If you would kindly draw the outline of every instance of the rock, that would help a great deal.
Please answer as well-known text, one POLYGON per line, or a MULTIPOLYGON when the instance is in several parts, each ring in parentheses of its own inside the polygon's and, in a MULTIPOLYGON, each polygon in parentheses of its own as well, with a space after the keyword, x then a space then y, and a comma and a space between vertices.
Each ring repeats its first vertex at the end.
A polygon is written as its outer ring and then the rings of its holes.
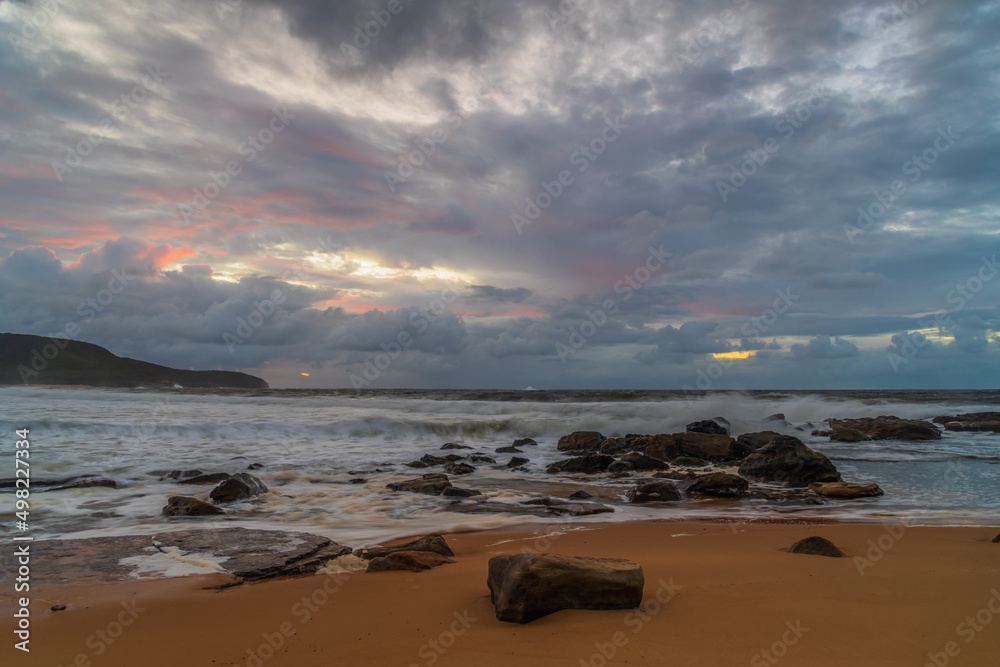
POLYGON ((868 439, 866 435, 860 431, 855 429, 841 427, 832 429, 826 432, 829 438, 834 441, 851 442, 860 442, 868 439))
POLYGON ((464 450, 473 449, 472 447, 455 443, 446 443, 440 447, 441 450, 464 450))
POLYGON ((581 456, 558 461, 550 465, 546 470, 547 473, 552 474, 562 472, 596 473, 605 472, 614 461, 612 456, 592 453, 581 456))
POLYGON ((769 443, 781 434, 774 431, 761 431, 763 432, 746 433, 739 435, 736 440, 738 453, 740 459, 758 450, 769 443))
POLYGON ((809 484, 808 488, 819 495, 832 498, 845 499, 880 496, 884 494, 878 484, 869 483, 828 482, 826 483, 813 483, 809 484))
POLYGON ((989 432, 1000 433, 1000 421, 956 422, 944 423, 944 428, 949 431, 985 431, 989 432))
POLYGON ((392 553, 401 551, 414 552, 429 552, 452 558, 455 554, 445 540, 440 534, 430 534, 413 541, 397 545, 365 548, 361 548, 354 551, 355 556, 368 560, 379 557, 385 557, 392 553))
POLYGON ((588 499, 594 497, 585 490, 579 490, 567 496, 570 500, 583 500, 588 499))
POLYGON ((470 462, 476 462, 494 464, 496 463, 496 460, 491 457, 484 455, 478 454, 474 454, 469 457, 470 462))
POLYGON ((696 477, 681 484, 680 488, 688 495, 723 497, 737 497, 743 495, 747 492, 749 485, 746 480, 734 474, 717 472, 696 477))
POLYGON ((679 447, 672 435, 666 434, 660 434, 647 437, 643 451, 647 455, 665 461, 672 461, 676 458, 682 455, 679 447))
POLYGON ((615 456, 619 456, 626 453, 631 452, 633 448, 628 438, 606 438, 601 444, 597 453, 615 456))
POLYGON ((420 461, 424 463, 428 466, 433 466, 442 465, 463 459, 464 457, 454 454, 447 455, 442 457, 426 454, 420 458, 420 461))
POLYGON ((354 478, 349 480, 348 484, 363 484, 367 483, 367 479, 363 478, 354 478))
POLYGON ((509 462, 506 465, 507 468, 516 468, 524 465, 530 462, 530 460, 526 458, 516 456, 511 458, 509 462))
POLYGON ((557 445, 558 451, 568 451, 597 452, 605 438, 601 433, 594 431, 577 431, 560 438, 557 445))
POLYGON ((259 470, 264 468, 264 465, 260 463, 252 463, 247 466, 248 471, 249 470, 259 470))
POLYGON ((423 551, 397 551, 388 554, 387 556, 375 558, 369 561, 369 565, 366 571, 371 572, 401 570, 418 572, 428 570, 441 565, 455 562, 451 558, 435 553, 423 551))
POLYGON ((474 467, 466 463, 452 462, 444 465, 443 469, 446 473, 454 475, 460 475, 469 474, 476 471, 474 467))
POLYGON ((941 439, 941 431, 933 425, 925 421, 919 420, 900 419, 894 416, 880 416, 876 418, 866 418, 838 420, 834 419, 828 420, 832 431, 830 439, 841 439, 838 435, 838 431, 844 431, 843 435, 853 437, 853 432, 860 433, 868 439, 877 440, 914 440, 919 441, 941 439))
POLYGON ((840 558, 846 556, 843 552, 827 539, 817 536, 813 536, 801 540, 792 545, 788 550, 788 553, 815 555, 840 558))
POLYGON ((452 486, 452 487, 445 488, 441 495, 445 497, 451 497, 468 498, 483 495, 481 491, 477 490, 461 488, 452 486))
POLYGON ((992 541, 992 543, 1000 543, 1000 534, 998 534, 992 541))
POLYGON ((230 474, 223 472, 215 473, 202 474, 185 479, 179 480, 180 484, 192 485, 215 484, 222 482, 230 478, 230 474))
POLYGON ((163 516, 200 516, 226 514, 224 510, 210 503, 205 502, 192 497, 178 496, 169 496, 168 503, 162 510, 163 516))
POLYGON ((164 472, 160 471, 151 474, 157 474, 161 481, 170 480, 183 480, 207 474, 202 471, 197 469, 191 469, 189 470, 172 470, 164 472))
POLYGON ((639 471, 668 469, 670 465, 664 461, 636 452, 632 452, 620 458, 620 462, 626 463, 630 465, 632 469, 639 471))
POLYGON ((740 458, 738 449, 735 440, 727 435, 719 434, 708 434, 696 432, 688 432, 673 435, 682 454, 714 461, 731 460, 740 458))
POLYGON ((630 475, 633 468, 632 464, 624 461, 615 461, 608 467, 607 472, 612 473, 614 477, 625 476, 630 475))
POLYGON ((805 486, 813 482, 841 482, 839 473, 826 456, 811 449, 794 436, 781 435, 756 452, 744 458, 739 467, 738 471, 741 476, 753 481, 785 483, 792 486, 805 486))
POLYGON ((823 436, 828 437, 832 432, 828 430, 824 430, 816 429, 811 432, 811 435, 816 436, 823 436))
POLYGON ((522 451, 516 447, 512 446, 506 446, 500 447, 495 449, 495 452, 500 453, 522 453, 522 451))
POLYGON ((227 479, 213 489, 210 494, 211 499, 217 503, 226 503, 250 498, 265 493, 268 489, 261 480, 245 472, 240 472, 227 479))
POLYGON ((516 447, 529 446, 538 446, 538 443, 534 440, 530 438, 521 438, 523 439, 518 439, 513 442, 512 446, 516 447))
POLYGON ((776 413, 766 417, 763 421, 767 422, 774 421, 787 422, 786 417, 784 413, 776 413))
POLYGON ((448 511, 470 514, 486 514, 505 513, 543 517, 564 516, 588 516, 598 514, 615 512, 613 508, 597 503, 572 503, 543 505, 523 504, 483 501, 484 502, 461 503, 455 503, 444 508, 448 511))
POLYGON ((47 490, 52 491, 58 491, 76 489, 97 487, 110 488, 115 489, 120 488, 119 484, 114 480, 101 478, 95 479, 87 479, 71 482, 62 486, 54 487, 47 490))
POLYGON ((421 477, 388 484, 386 488, 396 492, 405 491, 425 494, 428 495, 441 495, 445 489, 452 487, 447 475, 439 473, 424 474, 421 477))
POLYGON ((670 470, 668 471, 663 471, 655 473, 651 477, 659 479, 684 480, 690 479, 697 476, 692 472, 684 470, 670 470))
POLYGON ((728 429, 713 420, 703 420, 688 424, 685 431, 709 434, 729 435, 728 429))
POLYGON ((943 416, 935 417, 932 421, 939 424, 945 424, 951 422, 1000 422, 1000 412, 981 412, 979 413, 965 413, 952 416, 943 416))
POLYGON ((408 467, 420 469, 425 469, 431 467, 421 461, 413 461, 406 464, 408 467))
POLYGON ((518 554, 498 556, 490 558, 487 581, 496 617, 500 621, 526 623, 563 609, 635 609, 642 601, 644 579, 642 569, 638 564, 622 559, 575 557, 552 554, 518 554))
POLYGON ((681 495, 673 482, 667 481, 656 481, 643 483, 629 490, 626 494, 628 501, 634 503, 639 503, 663 501, 675 501, 681 499, 681 495))
POLYGON ((697 457, 685 456, 679 456, 672 461, 673 465, 683 467, 703 467, 709 465, 709 462, 697 457))
POLYGON ((51 607, 50 611, 54 612, 63 611, 67 609, 67 606, 62 604, 58 604, 51 607))

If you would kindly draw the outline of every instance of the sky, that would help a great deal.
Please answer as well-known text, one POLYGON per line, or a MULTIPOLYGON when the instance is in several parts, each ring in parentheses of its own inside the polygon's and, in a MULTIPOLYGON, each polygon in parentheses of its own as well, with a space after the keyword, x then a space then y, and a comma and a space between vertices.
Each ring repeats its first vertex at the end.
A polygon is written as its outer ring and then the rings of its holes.
POLYGON ((953 1, 573 0, 212 0, 49 0, 37 2, 0 1, 0 331, 67 337, 103 345, 117 354, 180 368, 244 370, 280 387, 791 389, 997 388, 1000 365, 1000 2, 953 1))

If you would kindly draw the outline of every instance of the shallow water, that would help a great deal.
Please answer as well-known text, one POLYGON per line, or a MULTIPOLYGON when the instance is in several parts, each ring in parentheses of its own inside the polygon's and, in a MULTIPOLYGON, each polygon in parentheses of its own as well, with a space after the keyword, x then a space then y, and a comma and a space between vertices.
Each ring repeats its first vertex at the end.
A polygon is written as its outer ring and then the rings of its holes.
MULTIPOLYGON (((915 418, 998 409, 1000 392, 661 392, 337 390, 173 391, 0 388, 0 428, 7 452, 14 452, 15 429, 30 428, 32 477, 40 479, 90 474, 113 478, 126 486, 119 489, 101 488, 32 492, 30 532, 36 538, 105 535, 181 529, 196 525, 239 525, 315 532, 353 546, 429 531, 461 531, 540 521, 568 524, 650 518, 747 520, 776 517, 809 520, 904 521, 921 524, 996 524, 1000 508, 1000 434, 945 432, 942 441, 837 443, 808 434, 827 418, 889 415, 915 418), (830 457, 847 481, 877 481, 887 494, 880 498, 820 505, 781 505, 759 501, 689 501, 669 506, 643 507, 615 503, 615 513, 591 518, 536 519, 510 515, 466 515, 443 511, 450 499, 387 492, 385 484, 431 470, 411 470, 403 464, 438 450, 446 442, 460 442, 496 458, 497 466, 478 464, 476 473, 451 479, 457 485, 487 491, 491 500, 511 502, 537 496, 552 479, 568 483, 563 496, 582 485, 607 485, 609 498, 623 495, 630 481, 595 477, 554 477, 543 473, 546 464, 565 457, 554 448, 559 437, 575 430, 596 430, 606 434, 683 432, 686 423, 722 415, 732 423, 733 434, 768 429, 791 433, 830 457), (206 493, 212 488, 159 481, 156 471, 196 468, 206 472, 244 470, 251 461, 265 466, 255 473, 272 489, 263 498, 233 506, 232 514, 220 520, 170 520, 159 515, 168 495, 206 493), (541 446, 523 448, 531 463, 526 473, 503 469, 510 455, 492 452, 520 437, 534 437, 541 446), (783 413, 790 424, 765 420, 774 413, 783 413), (349 484, 357 476, 368 482, 349 484)), ((15 530, 9 489, 0 516, 5 534, 15 530)), ((0 469, 0 478, 14 477, 12 455, 0 469)))

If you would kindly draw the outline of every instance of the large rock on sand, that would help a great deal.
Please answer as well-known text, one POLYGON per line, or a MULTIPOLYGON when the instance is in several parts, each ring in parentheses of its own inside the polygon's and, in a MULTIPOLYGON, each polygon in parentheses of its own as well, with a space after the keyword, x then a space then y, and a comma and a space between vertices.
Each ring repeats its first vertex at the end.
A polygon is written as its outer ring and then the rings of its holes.
POLYGON ((210 494, 211 499, 217 503, 226 503, 251 498, 267 492, 267 488, 261 480, 250 474, 241 472, 234 475, 224 481, 212 490, 210 494))
POLYGON ((442 556, 451 557, 455 555, 443 537, 439 534, 430 534, 413 541, 398 545, 355 549, 354 555, 367 560, 387 556, 393 553, 402 551, 413 552, 428 552, 438 554, 442 556))
POLYGON ((562 437, 558 440, 557 449, 560 451, 569 451, 592 452, 598 451, 605 438, 601 433, 593 431, 578 431, 562 437))
POLYGON ((794 544, 788 549, 788 553, 825 556, 828 557, 843 557, 846 555, 831 542, 824 538, 817 536, 812 536, 799 541, 794 544))
POLYGON ((835 467, 826 456, 809 448, 798 439, 792 436, 783 435, 776 438, 756 452, 743 459, 738 470, 741 476, 752 481, 785 483, 791 486, 805 486, 814 482, 840 482, 841 478, 835 467))
POLYGON ((552 554, 517 554, 490 558, 487 582, 498 621, 526 623, 563 609, 583 609, 600 610, 637 608, 642 600, 644 578, 641 565, 622 559, 575 557, 552 554))
POLYGON ((901 419, 894 416, 880 416, 876 418, 845 419, 841 420, 833 419, 829 420, 831 431, 830 436, 831 440, 856 441, 860 439, 881 440, 912 440, 919 441, 941 439, 941 431, 932 424, 925 421, 917 420, 901 419))
POLYGON ((450 558, 436 553, 419 551, 394 551, 383 557, 378 557, 370 560, 367 572, 374 572, 400 570, 418 572, 427 570, 445 564, 455 562, 450 558))
POLYGON ((781 434, 776 431, 765 431, 741 434, 736 440, 738 451, 738 455, 742 458, 757 451, 768 444, 781 434))
POLYGON ((225 511, 217 506, 192 497, 178 496, 169 496, 168 503, 162 510, 163 516, 201 516, 225 514, 225 511))

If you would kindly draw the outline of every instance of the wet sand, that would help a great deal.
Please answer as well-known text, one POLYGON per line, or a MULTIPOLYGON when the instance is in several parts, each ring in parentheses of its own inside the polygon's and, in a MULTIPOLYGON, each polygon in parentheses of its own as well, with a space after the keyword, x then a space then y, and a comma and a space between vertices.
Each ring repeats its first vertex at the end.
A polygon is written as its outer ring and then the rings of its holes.
MULTIPOLYGON (((3 665, 160 665, 183 666, 444 665, 483 666, 676 665, 712 667, 782 665, 996 666, 1000 661, 1000 545, 991 543, 999 528, 927 527, 832 524, 724 524, 669 522, 606 524, 575 522, 567 534, 539 537, 559 525, 448 535, 457 562, 423 573, 395 572, 310 575, 218 590, 219 577, 206 576, 100 584, 33 585, 31 654, 15 651, 9 629, 1 652, 3 665), (500 623, 494 617, 485 580, 489 557, 524 551, 627 558, 644 566, 645 607, 630 611, 562 611, 526 625, 500 623), (813 535, 826 536, 849 555, 840 559, 784 553, 794 541, 813 535), (49 612, 57 604, 67 605, 65 611, 49 612)), ((11 627, 13 607, 10 579, 5 581, 0 600, 5 629, 11 627)))

